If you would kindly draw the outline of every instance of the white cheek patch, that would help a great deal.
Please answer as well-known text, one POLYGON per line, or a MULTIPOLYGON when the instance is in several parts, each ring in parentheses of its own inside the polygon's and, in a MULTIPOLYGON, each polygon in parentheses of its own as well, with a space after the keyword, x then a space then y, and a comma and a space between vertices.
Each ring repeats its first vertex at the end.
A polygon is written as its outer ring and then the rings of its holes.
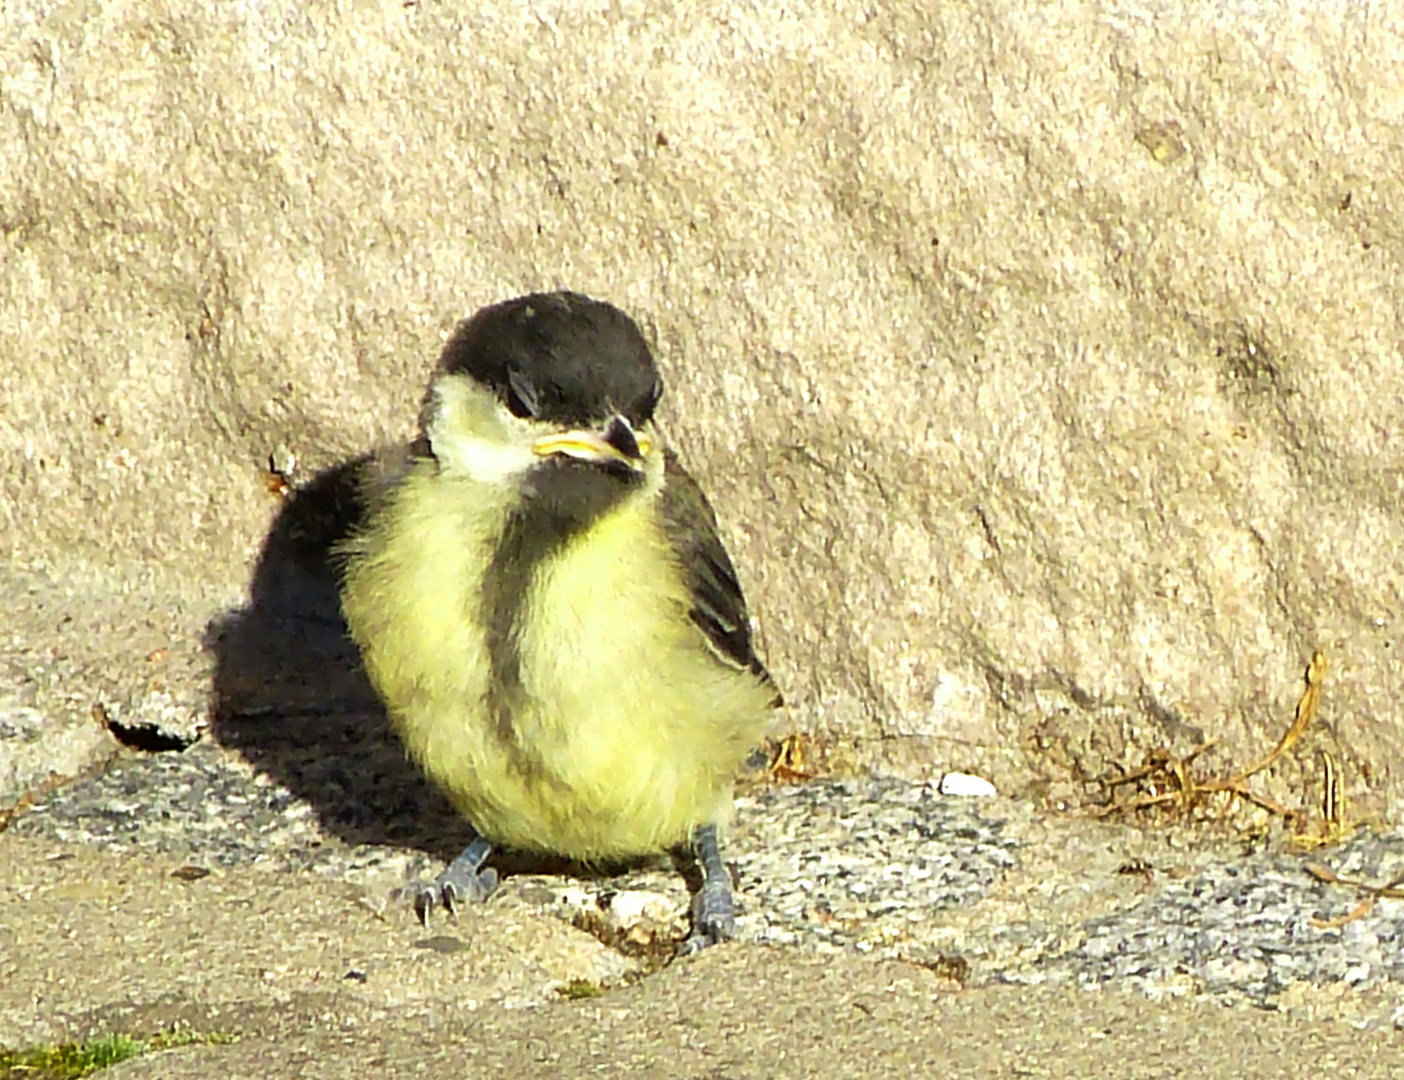
POLYGON ((464 475, 478 482, 495 484, 509 481, 530 469, 537 459, 525 434, 516 440, 500 414, 501 410, 490 394, 461 378, 451 377, 440 380, 432 389, 432 402, 425 433, 441 467, 449 472, 464 475))
POLYGON ((470 435, 459 436, 431 430, 428 437, 435 456, 445 470, 465 474, 476 481, 484 483, 505 483, 527 471, 538 460, 528 446, 519 447, 470 435))

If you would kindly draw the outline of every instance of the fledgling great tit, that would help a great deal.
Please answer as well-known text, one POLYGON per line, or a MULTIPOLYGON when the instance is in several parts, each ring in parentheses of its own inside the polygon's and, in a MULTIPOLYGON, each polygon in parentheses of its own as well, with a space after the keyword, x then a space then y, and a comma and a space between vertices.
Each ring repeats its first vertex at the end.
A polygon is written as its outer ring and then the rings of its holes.
POLYGON ((372 497, 365 526, 345 549, 342 608, 367 670, 410 754, 471 823, 478 837, 435 881, 414 886, 415 908, 424 920, 433 907, 487 897, 498 879, 484 864, 494 844, 600 862, 692 846, 703 873, 686 952, 732 936, 734 913, 729 876, 721 860, 717 830, 730 817, 734 774, 767 727, 779 694, 753 649, 744 597, 706 497, 664 445, 654 415, 664 388, 649 348, 635 322, 616 307, 571 292, 531 295, 490 306, 460 325, 443 351, 423 404, 420 436, 402 473, 372 497))

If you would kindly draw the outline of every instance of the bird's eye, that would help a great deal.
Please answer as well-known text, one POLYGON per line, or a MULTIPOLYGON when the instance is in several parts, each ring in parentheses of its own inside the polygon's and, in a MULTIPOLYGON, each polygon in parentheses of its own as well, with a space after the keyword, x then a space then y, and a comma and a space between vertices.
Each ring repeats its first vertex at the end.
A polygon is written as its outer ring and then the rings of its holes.
POLYGON ((512 414, 520 419, 530 419, 536 416, 540 407, 539 393, 531 381, 517 369, 508 372, 507 405, 512 414))
POLYGON ((639 423, 646 422, 652 418, 663 393, 663 386, 661 381, 655 381, 634 403, 629 412, 632 419, 639 423))

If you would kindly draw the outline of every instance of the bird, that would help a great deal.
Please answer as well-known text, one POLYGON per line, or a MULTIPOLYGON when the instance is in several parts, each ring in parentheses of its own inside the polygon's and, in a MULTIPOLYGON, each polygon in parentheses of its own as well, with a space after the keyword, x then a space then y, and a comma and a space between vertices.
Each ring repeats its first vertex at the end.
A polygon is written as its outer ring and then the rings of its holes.
POLYGON ((615 305, 567 290, 521 296, 485 307, 458 325, 440 354, 421 407, 418 434, 399 468, 385 468, 366 494, 366 519, 342 549, 341 607, 366 671, 409 755, 471 825, 473 839, 437 878, 409 887, 418 916, 489 897, 499 882, 487 859, 499 847, 564 857, 590 866, 671 851, 695 858, 702 882, 691 903, 691 931, 679 950, 687 954, 734 936, 736 907, 719 839, 731 815, 737 770, 763 737, 782 696, 756 652, 745 598, 709 500, 667 444, 656 414, 665 388, 655 358, 637 322, 615 305))

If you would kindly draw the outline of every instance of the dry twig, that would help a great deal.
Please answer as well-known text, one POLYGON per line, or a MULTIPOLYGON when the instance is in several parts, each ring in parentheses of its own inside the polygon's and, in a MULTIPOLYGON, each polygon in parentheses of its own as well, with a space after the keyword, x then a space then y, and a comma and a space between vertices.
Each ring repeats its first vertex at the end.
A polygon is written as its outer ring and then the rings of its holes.
POLYGON ((1360 918, 1369 913, 1380 898, 1404 898, 1404 875, 1400 875, 1383 885, 1375 885, 1359 879, 1342 877, 1323 864, 1307 863, 1304 868, 1310 876, 1322 883, 1345 886, 1368 894, 1349 912, 1343 916, 1328 920, 1313 918, 1308 921, 1317 929, 1336 929, 1360 918))
POLYGON ((1306 685, 1297 704, 1293 721, 1271 752, 1254 764, 1230 776, 1205 778, 1196 776, 1190 765, 1216 743, 1212 738, 1179 757, 1162 748, 1152 751, 1143 765, 1122 775, 1101 781, 1110 801, 1096 812, 1102 817, 1162 807, 1187 815, 1205 807, 1213 796, 1225 796, 1228 810, 1241 801, 1251 803, 1274 815, 1286 818, 1297 816, 1279 803, 1252 788, 1250 779, 1269 767, 1292 748, 1311 724, 1319 710, 1323 683, 1328 664, 1325 654, 1319 650, 1314 654, 1305 674, 1306 685), (1116 801, 1115 788, 1134 784, 1146 793, 1124 801, 1116 801))

